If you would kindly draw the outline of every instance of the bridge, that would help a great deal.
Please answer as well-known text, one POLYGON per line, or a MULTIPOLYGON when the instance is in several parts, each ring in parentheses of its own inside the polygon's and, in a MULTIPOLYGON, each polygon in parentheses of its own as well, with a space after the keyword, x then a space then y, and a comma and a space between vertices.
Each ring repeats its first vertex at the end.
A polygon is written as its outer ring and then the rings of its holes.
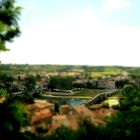
POLYGON ((106 98, 111 96, 117 92, 118 92, 118 89, 115 89, 110 91, 99 93, 101 94, 97 94, 97 95, 92 97, 91 99, 86 102, 85 101, 85 106, 89 107, 90 106, 99 102, 100 101, 101 101, 106 98))

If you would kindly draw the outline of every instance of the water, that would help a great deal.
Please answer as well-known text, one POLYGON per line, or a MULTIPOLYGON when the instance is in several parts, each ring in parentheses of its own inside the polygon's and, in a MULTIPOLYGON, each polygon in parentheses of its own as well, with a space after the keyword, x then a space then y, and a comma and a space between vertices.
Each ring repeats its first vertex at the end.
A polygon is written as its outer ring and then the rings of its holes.
POLYGON ((86 102, 86 100, 80 99, 70 99, 66 101, 67 103, 68 104, 74 106, 82 104, 86 102))
POLYGON ((56 103, 60 105, 68 104, 69 105, 74 106, 82 104, 86 102, 88 100, 82 99, 77 99, 63 98, 65 99, 59 98, 60 99, 54 98, 56 99, 52 98, 54 99, 48 99, 48 101, 56 104, 56 103))

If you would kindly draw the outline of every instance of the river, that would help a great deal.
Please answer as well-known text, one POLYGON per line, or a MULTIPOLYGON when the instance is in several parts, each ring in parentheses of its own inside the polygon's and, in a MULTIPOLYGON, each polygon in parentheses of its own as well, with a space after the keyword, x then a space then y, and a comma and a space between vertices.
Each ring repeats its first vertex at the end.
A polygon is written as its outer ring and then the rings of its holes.
POLYGON ((65 99, 61 98, 57 99, 59 98, 54 98, 52 99, 47 99, 48 101, 56 104, 57 103, 61 105, 67 104, 73 106, 79 105, 84 103, 88 100, 84 99, 79 99, 67 98, 63 98, 65 99))

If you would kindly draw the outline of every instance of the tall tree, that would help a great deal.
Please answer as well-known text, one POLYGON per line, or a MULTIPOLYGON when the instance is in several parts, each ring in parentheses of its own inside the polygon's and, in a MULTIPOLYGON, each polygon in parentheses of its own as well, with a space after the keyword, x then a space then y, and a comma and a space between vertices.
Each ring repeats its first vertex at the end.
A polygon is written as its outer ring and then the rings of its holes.
POLYGON ((15 101, 12 100, 8 100, 4 102, 5 103, 0 104, 0 139, 5 140, 11 139, 12 140, 16 140, 16 136, 17 138, 20 133, 20 130, 21 126, 26 126, 27 124, 27 111, 22 103, 15 101))
POLYGON ((0 88, 3 88, 8 90, 6 91, 10 91, 11 87, 12 87, 13 77, 12 76, 5 73, 0 72, 0 88))
POLYGON ((25 82, 24 86, 25 86, 27 92, 32 92, 35 88, 36 82, 36 78, 34 76, 30 75, 29 76, 25 78, 25 82))
POLYGON ((21 7, 15 5, 15 0, 0 0, 0 51, 6 51, 8 50, 6 46, 6 42, 12 42, 15 37, 20 35, 20 31, 18 23, 20 13, 21 9, 21 7))

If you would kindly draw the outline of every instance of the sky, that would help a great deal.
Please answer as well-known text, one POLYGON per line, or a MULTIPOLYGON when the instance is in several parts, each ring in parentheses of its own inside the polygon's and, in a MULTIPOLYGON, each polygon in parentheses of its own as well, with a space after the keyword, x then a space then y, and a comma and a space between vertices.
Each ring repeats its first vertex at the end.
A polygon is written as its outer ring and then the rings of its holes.
POLYGON ((14 39, 14 43, 8 43, 7 45, 10 50, 9 52, 0 52, 0 59, 3 63, 26 64, 62 64, 85 65, 111 65, 134 66, 140 66, 140 57, 139 53, 140 39, 140 0, 17 0, 17 4, 23 7, 22 13, 20 17, 19 25, 22 33, 20 37, 14 39))

